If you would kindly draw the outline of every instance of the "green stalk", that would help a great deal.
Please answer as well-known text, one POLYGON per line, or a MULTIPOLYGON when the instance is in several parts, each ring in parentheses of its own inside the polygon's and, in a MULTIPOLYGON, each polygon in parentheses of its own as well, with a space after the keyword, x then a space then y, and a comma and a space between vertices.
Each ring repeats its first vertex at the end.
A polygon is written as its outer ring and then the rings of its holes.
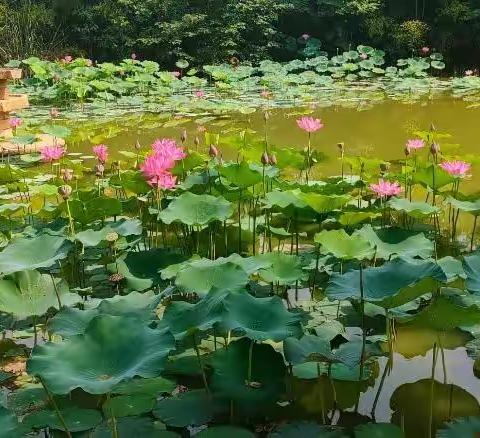
POLYGON ((435 372, 437 357, 437 346, 436 342, 433 346, 432 355, 432 364, 431 379, 430 398, 429 413, 428 434, 428 438, 432 438, 433 430, 433 408, 434 394, 435 372))
POLYGON ((39 380, 46 393, 50 403, 53 406, 57 416, 64 429, 65 433, 66 433, 68 438, 72 438, 71 432, 70 432, 64 419, 52 395, 41 378, 39 378, 39 380))
POLYGON ((475 215, 473 228, 471 238, 470 247, 470 251, 473 251, 474 241, 475 234, 477 223, 478 216, 476 215, 475 215))
POLYGON ((205 371, 201 357, 196 340, 195 334, 192 334, 193 342, 194 349, 196 353, 198 362, 202 373, 202 377, 205 389, 208 394, 211 395, 205 371))
POLYGON ((254 340, 251 340, 251 342, 249 348, 248 370, 247 378, 247 382, 250 383, 252 380, 252 360, 253 352, 254 340))

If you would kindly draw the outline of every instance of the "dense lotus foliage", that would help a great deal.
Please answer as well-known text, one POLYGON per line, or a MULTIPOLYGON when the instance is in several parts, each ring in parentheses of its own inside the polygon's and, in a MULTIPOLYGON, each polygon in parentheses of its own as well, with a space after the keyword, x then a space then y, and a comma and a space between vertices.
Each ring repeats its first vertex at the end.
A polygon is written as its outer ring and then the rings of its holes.
POLYGON ((70 131, 55 120, 41 129, 57 137, 66 137, 66 147, 51 146, 0 164, 1 193, 0 312, 5 339, 0 343, 4 401, 0 413, 3 436, 18 437, 43 432, 49 436, 178 436, 196 430, 200 436, 297 436, 435 436, 455 436, 456 430, 478 431, 479 404, 471 394, 449 382, 444 352, 456 346, 448 344, 447 333, 461 333, 478 373, 478 328, 480 324, 480 254, 476 252, 480 198, 463 189, 474 170, 472 157, 453 156, 442 152, 442 141, 449 136, 431 127, 397 148, 400 159, 391 162, 352 156, 340 143, 336 176, 319 178, 315 168, 320 156, 316 141, 327 121, 304 115, 297 120, 298 139, 306 145, 298 150, 276 148, 268 142, 268 123, 264 133, 235 133, 222 139, 205 131, 202 141, 181 130, 177 139, 158 139, 150 146, 133 145, 115 161, 107 144, 95 144, 90 157, 69 152, 70 131), (391 424, 375 422, 379 399, 392 371, 403 330, 430 333, 420 354, 431 351, 432 376, 397 388, 391 399, 391 424), (378 382, 368 418, 360 407, 364 393, 378 382), (237 159, 225 161, 222 150, 237 144, 237 159), (345 419, 357 415, 356 426, 345 419))

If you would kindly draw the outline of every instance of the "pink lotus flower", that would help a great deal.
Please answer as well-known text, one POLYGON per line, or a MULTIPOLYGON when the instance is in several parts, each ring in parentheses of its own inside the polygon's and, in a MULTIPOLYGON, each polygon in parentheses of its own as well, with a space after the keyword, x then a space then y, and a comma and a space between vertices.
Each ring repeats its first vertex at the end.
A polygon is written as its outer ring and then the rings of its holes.
POLYGON ((70 55, 66 55, 63 59, 64 62, 67 63, 67 64, 72 62, 73 61, 73 57, 70 55))
POLYGON ((158 189, 171 189, 175 187, 177 177, 172 175, 169 171, 159 175, 155 177, 150 179, 147 181, 149 185, 158 189))
POLYGON ((195 97, 200 98, 204 98, 205 96, 205 92, 201 90, 199 90, 194 93, 195 95, 195 97))
POLYGON ((155 155, 168 159, 172 161, 178 161, 184 159, 186 155, 182 147, 177 145, 176 141, 172 139, 158 139, 151 145, 155 155))
POLYGON ((400 186, 397 182, 391 182, 380 179, 378 183, 370 185, 370 189, 375 193, 378 198, 381 198, 398 195, 402 190, 400 186))
POLYGON ((267 99, 271 97, 271 93, 269 91, 265 90, 263 90, 260 94, 261 97, 267 99))
POLYGON ((420 149, 424 147, 425 147, 425 143, 423 140, 419 139, 411 139, 407 141, 406 145, 406 149, 410 152, 420 149))
POLYGON ((18 128, 23 122, 21 118, 16 117, 9 119, 9 126, 14 129, 18 128))
POLYGON ((57 108, 53 107, 52 107, 49 112, 50 113, 50 117, 53 119, 58 117, 59 116, 59 112, 57 108))
POLYGON ((307 40, 311 37, 310 36, 308 33, 305 33, 301 35, 300 38, 306 41, 307 40))
POLYGON ((56 146, 47 146, 49 145, 45 146, 40 149, 41 157, 42 161, 47 162, 52 162, 58 160, 63 156, 65 152, 64 148, 54 145, 56 146))
POLYGON ((93 152, 96 156, 99 162, 104 163, 107 161, 108 157, 108 148, 105 144, 102 144, 95 146, 92 148, 93 152))
POLYGON ((207 130, 205 126, 201 125, 200 124, 197 128, 197 130, 199 133, 203 133, 207 131, 205 130, 207 130))
POLYGON ((365 53, 361 53, 360 56, 361 59, 364 60, 368 59, 368 55, 365 53))
POLYGON ((163 156, 154 153, 154 154, 148 156, 140 167, 141 170, 148 181, 152 180, 156 180, 160 178, 171 169, 175 165, 174 160, 168 157, 163 156))
POLYGON ((132 53, 131 55, 131 59, 134 60, 138 59, 137 58, 137 57, 136 53, 132 53))
POLYGON ((426 46, 421 48, 421 52, 426 55, 427 54, 430 52, 430 48, 426 46))
POLYGON ((445 161, 440 164, 440 167, 452 176, 461 178, 466 176, 466 173, 471 169, 471 164, 463 161, 445 161))
POLYGON ((178 71, 174 71, 173 70, 172 75, 177 78, 181 76, 181 73, 178 71))
POLYGON ((90 59, 86 59, 86 65, 89 67, 93 65, 93 61, 90 59))
POLYGON ((309 133, 311 133, 315 132, 320 129, 324 126, 321 121, 320 119, 316 119, 312 117, 302 117, 301 119, 297 119, 297 124, 299 128, 309 133))
POLYGON ((465 76, 473 76, 474 73, 473 70, 469 70, 471 69, 465 71, 465 76))

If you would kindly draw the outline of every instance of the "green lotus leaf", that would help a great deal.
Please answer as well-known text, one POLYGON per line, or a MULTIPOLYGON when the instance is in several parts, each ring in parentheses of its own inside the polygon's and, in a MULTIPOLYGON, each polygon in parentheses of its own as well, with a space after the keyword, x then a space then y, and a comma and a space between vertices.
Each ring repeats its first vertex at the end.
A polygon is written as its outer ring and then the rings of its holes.
POLYGON ((467 276, 466 283, 466 287, 470 292, 475 294, 480 293, 480 253, 476 253, 471 255, 464 257, 463 264, 466 276, 467 276))
POLYGON ((447 256, 437 260, 437 262, 447 277, 447 282, 450 283, 458 279, 466 279, 467 275, 463 267, 462 261, 456 259, 450 256, 447 256))
POLYGON ((43 133, 46 134, 50 135, 54 137, 62 138, 64 139, 71 135, 71 131, 67 127, 56 125, 45 125, 40 128, 43 133))
POLYGON ((168 328, 174 335, 177 340, 181 340, 188 336, 192 336, 197 332, 211 329, 214 325, 221 320, 221 315, 223 308, 221 304, 225 294, 214 292, 197 303, 193 304, 181 301, 175 301, 171 302, 165 311, 163 317, 160 327, 168 328))
POLYGON ((142 173, 137 171, 129 171, 123 172, 119 175, 113 175, 110 179, 110 185, 121 188, 128 192, 131 192, 137 195, 145 194, 149 192, 151 188, 146 181, 142 173))
POLYGON ((274 350, 271 345, 254 343, 251 352, 251 371, 250 380, 254 385, 247 382, 249 375, 249 353, 252 341, 245 338, 230 343, 228 348, 215 351, 211 363, 214 371, 212 376, 211 387, 215 394, 222 398, 234 400, 235 405, 245 409, 249 408, 257 412, 264 405, 275 402, 285 390, 285 384, 284 379, 286 370, 282 355, 274 350))
POLYGON ((331 350, 330 342, 317 336, 310 335, 306 335, 299 339, 291 337, 284 340, 283 348, 285 357, 288 362, 295 365, 310 361, 315 362, 333 362, 337 361, 331 350))
POLYGON ((114 232, 121 236, 125 237, 134 235, 139 237, 142 233, 142 225, 140 220, 136 219, 128 220, 122 219, 121 221, 112 223, 97 231, 90 229, 80 232, 75 235, 75 238, 81 242, 84 247, 93 247, 98 246, 101 242, 106 240, 107 235, 114 232))
POLYGON ((385 423, 372 423, 358 426, 355 430, 355 438, 404 438, 405 436, 402 430, 397 426, 393 424, 385 423))
MULTIPOLYGON (((432 409, 432 429, 437 430, 453 418, 472 416, 478 416, 480 412, 480 406, 476 398, 464 389, 453 384, 444 384, 435 380, 432 385, 431 379, 424 379, 411 383, 406 383, 396 388, 390 400, 390 406, 393 411, 391 423, 404 425, 405 436, 428 436, 430 427, 429 422, 424 420, 429 418, 432 409), (431 404, 432 390, 433 388, 433 405, 431 404)), ((458 438, 462 435, 456 435, 458 438)))
POLYGON ((424 202, 414 201, 410 201, 406 198, 394 197, 386 204, 391 208, 397 211, 405 212, 407 215, 416 219, 422 219, 438 213, 442 210, 439 207, 433 206, 424 202))
POLYGON ((84 333, 86 328, 92 319, 99 314, 98 309, 85 310, 75 309, 77 308, 64 307, 51 319, 48 322, 48 328, 49 332, 65 337, 69 337, 84 333))
POLYGON ((176 388, 176 383, 162 377, 155 377, 146 379, 136 378, 119 383, 112 389, 112 393, 125 395, 144 394, 155 396, 159 394, 172 392, 176 388))
POLYGON ((293 376, 300 379, 311 380, 317 379, 321 376, 330 374, 331 378, 335 380, 349 382, 363 382, 368 380, 374 376, 373 370, 370 364, 365 364, 362 377, 360 374, 360 367, 359 365, 351 367, 342 363, 338 363, 328 364, 316 362, 305 362, 305 363, 293 366, 293 376))
POLYGON ((293 190, 275 191, 267 193, 264 201, 267 208, 277 207, 281 209, 285 209, 289 207, 299 209, 306 208, 307 204, 300 198, 302 192, 298 189, 293 190))
POLYGON ((155 396, 147 394, 135 394, 131 395, 123 395, 111 398, 103 404, 102 408, 106 418, 114 416, 115 417, 137 416, 149 412, 153 410, 156 401, 155 396))
POLYGON ((37 271, 21 271, 6 277, 0 281, 0 311, 13 315, 18 319, 24 319, 31 316, 42 316, 51 308, 59 308, 59 300, 62 305, 68 306, 81 301, 80 296, 70 292, 66 282, 45 274, 41 274, 37 271))
POLYGON ((338 222, 343 226, 348 227, 352 227, 360 223, 381 217, 381 213, 377 212, 357 211, 350 211, 344 212, 340 215, 338 222))
POLYGON ((478 199, 474 201, 463 201, 456 199, 452 197, 448 197, 446 201, 446 202, 450 203, 453 207, 460 210, 461 211, 467 212, 475 216, 476 216, 480 215, 480 199, 478 199))
POLYGON ((72 246, 71 242, 67 241, 64 237, 45 234, 41 234, 33 238, 19 238, 11 241, 9 245, 0 253, 0 275, 4 275, 25 270, 30 270, 38 268, 49 268, 59 260, 66 258, 72 246))
POLYGON ((364 239, 372 243, 376 248, 376 258, 388 260, 393 256, 398 256, 408 258, 413 258, 417 257, 425 259, 433 255, 434 249, 434 243, 425 237, 423 233, 412 235, 406 233, 399 229, 382 229, 375 231, 371 225, 365 225, 363 228, 355 232, 353 236, 360 236, 364 239))
POLYGON ((441 168, 436 165, 431 164, 426 167, 420 169, 415 172, 413 176, 413 182, 416 184, 420 184, 433 190, 437 191, 443 187, 454 182, 455 180, 452 176, 441 168))
MULTIPOLYGON (((380 267, 368 268, 363 271, 364 295, 365 300, 386 308, 393 308, 409 302, 423 294, 433 292, 438 286, 440 282, 446 282, 447 278, 441 267, 431 261, 406 260, 401 258, 397 258, 392 261, 386 263, 380 267)), ((342 275, 334 273, 330 278, 326 291, 328 298, 336 300, 351 299, 360 300, 360 274, 358 270, 352 270, 342 275)))
POLYGON ((147 290, 160 283, 161 279, 160 270, 172 264, 178 263, 185 260, 185 256, 177 252, 162 248, 156 248, 146 251, 130 251, 117 258, 116 262, 108 265, 107 268, 110 273, 119 273, 124 276, 128 289, 132 290, 141 291, 147 290))
POLYGON ((48 323, 49 331, 63 337, 70 337, 79 334, 83 334, 92 319, 99 314, 106 314, 114 316, 120 316, 133 317, 143 321, 150 321, 156 318, 155 311, 161 300, 161 296, 150 292, 142 293, 132 292, 125 296, 121 296, 117 295, 111 298, 102 300, 96 308, 81 310, 67 307, 63 307, 48 323))
POLYGON ((262 173, 252 169, 247 162, 243 161, 239 163, 233 163, 228 165, 220 166, 218 169, 219 175, 228 180, 228 182, 234 185, 243 189, 260 183, 263 179, 262 173))
POLYGON ((24 426, 20 424, 15 416, 11 414, 8 410, 0 406, 0 430, 3 438, 24 438, 29 430, 24 426))
POLYGON ((200 438, 223 438, 227 436, 231 438, 255 438, 256 436, 254 433, 246 429, 234 426, 225 425, 227 426, 218 426, 210 427, 201 431, 197 436, 200 438))
POLYGON ((217 402, 210 397, 206 391, 202 390, 194 390, 185 392, 173 397, 160 400, 152 413, 167 425, 175 427, 183 427, 201 425, 205 424, 211 421, 215 413, 219 411, 219 406, 217 402))
POLYGON ((431 62, 432 69, 433 68, 438 70, 442 70, 445 69, 446 65, 444 62, 435 60, 431 62))
POLYGON ((268 438, 296 438, 300 437, 305 438, 345 438, 347 437, 340 428, 324 426, 315 423, 305 422, 295 422, 293 423, 287 423, 279 426, 275 431, 268 434, 268 438))
POLYGON ((221 327, 226 330, 233 330, 242 332, 244 336, 257 341, 264 341, 270 339, 275 342, 279 342, 291 336, 296 337, 301 336, 302 332, 301 321, 302 317, 300 313, 293 313, 288 311, 279 297, 256 298, 246 292, 239 294, 231 294, 224 299, 223 304, 225 311, 222 317, 221 327))
POLYGON ((269 267, 263 267, 258 271, 259 275, 264 281, 272 283, 277 283, 281 285, 292 285, 299 281, 305 280, 309 275, 303 271, 301 259, 297 256, 280 253, 265 253, 255 257, 255 259, 266 264, 269 263, 269 267))
POLYGON ((180 69, 184 69, 188 68, 189 64, 189 62, 187 60, 181 59, 174 64, 180 69))
POLYGON ((192 226, 203 226, 213 221, 223 221, 229 218, 233 211, 233 207, 231 203, 227 201, 222 197, 217 197, 209 195, 196 195, 187 191, 171 202, 166 209, 159 213, 159 217, 164 223, 169 224, 176 221, 192 226))
POLYGON ((324 195, 310 192, 308 193, 300 193, 298 196, 302 201, 319 214, 323 214, 338 210, 345 206, 351 199, 351 195, 324 195))
POLYGON ((190 293, 194 292, 201 296, 205 295, 213 289, 220 290, 226 290, 233 292, 244 289, 249 280, 249 276, 239 265, 229 262, 221 264, 204 263, 198 262, 183 269, 178 273, 175 283, 177 287, 186 292, 190 293))
POLYGON ((436 438, 454 438, 467 437, 471 436, 474 437, 480 433, 480 417, 466 417, 454 419, 452 422, 448 423, 441 429, 437 431, 436 438))
POLYGON ((7 398, 7 408, 14 412, 18 416, 23 416, 33 411, 31 410, 39 410, 45 407, 48 403, 48 398, 43 387, 39 384, 37 385, 33 384, 29 384, 24 387, 17 390, 9 394, 7 398))
MULTIPOLYGON (((142 416, 144 417, 123 417, 116 419, 116 430, 119 438, 130 438, 134 437, 149 438, 180 438, 180 435, 174 432, 165 430, 165 426, 159 422, 155 422, 150 418, 142 416)), ((91 434, 91 438, 112 438, 112 426, 111 421, 100 424, 91 434)))
MULTIPOLYGON (((84 202, 78 199, 73 199, 69 201, 70 212, 74 220, 79 222, 85 225, 98 220, 103 220, 110 217, 122 215, 122 205, 119 199, 102 196, 100 196, 84 202)), ((64 202, 59 207, 60 211, 67 212, 66 202, 64 202)))
POLYGON ((137 319, 104 315, 99 315, 91 321, 82 335, 73 336, 61 343, 48 343, 34 348, 32 355, 27 364, 28 373, 42 378, 49 390, 56 394, 66 394, 76 388, 80 388, 92 394, 102 394, 110 392, 119 382, 137 376, 148 378, 158 376, 163 369, 168 353, 174 349, 174 337, 169 333, 147 327, 139 323, 137 319))
POLYGON ((414 316, 403 318, 404 321, 408 321, 409 325, 413 325, 417 327, 423 327, 440 331, 452 329, 460 327, 468 327, 480 324, 480 315, 478 305, 467 306, 458 305, 452 297, 442 295, 434 299, 429 306, 423 309, 414 316))
POLYGON ((354 259, 358 260, 369 259, 373 258, 375 254, 375 248, 372 242, 356 235, 349 236, 343 229, 337 230, 323 231, 315 235, 314 241, 321 245, 320 250, 323 254, 331 254, 337 258, 345 260, 350 260, 354 259))
MULTIPOLYGON (((99 411, 91 409, 84 409, 73 407, 60 410, 67 427, 70 432, 79 432, 92 429, 102 422, 102 417, 99 411)), ((65 431, 64 427, 60 421, 57 414, 54 410, 42 410, 32 413, 24 418, 22 424, 28 425, 30 428, 41 429, 48 427, 52 429, 65 431)))

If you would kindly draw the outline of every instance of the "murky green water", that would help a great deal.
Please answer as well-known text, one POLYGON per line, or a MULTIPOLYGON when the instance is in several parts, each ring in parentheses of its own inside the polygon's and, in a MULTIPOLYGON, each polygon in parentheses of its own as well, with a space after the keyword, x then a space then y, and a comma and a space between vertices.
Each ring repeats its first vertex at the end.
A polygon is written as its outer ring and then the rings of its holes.
MULTIPOLYGON (((331 423, 352 424, 365 421, 365 416, 373 417, 379 422, 393 422, 404 427, 408 437, 417 438, 429 436, 430 421, 435 427, 452 418, 480 414, 480 382, 474 374, 474 361, 467 356, 465 343, 471 338, 459 330, 441 332, 404 326, 398 327, 391 370, 384 375, 387 359, 382 357, 375 378, 367 383, 335 382, 337 405, 351 414, 334 410, 333 397, 328 382, 321 380, 296 380, 291 384, 302 411, 293 412, 291 416, 322 421, 322 416, 331 415, 331 423), (441 345, 435 367, 432 372, 432 347, 441 345), (433 393, 433 415, 430 419, 430 401, 433 393)), ((480 152, 479 127, 480 109, 470 108, 468 102, 451 98, 440 98, 409 104, 393 101, 384 101, 367 110, 359 111, 355 108, 314 108, 312 115, 323 120, 326 127, 313 136, 313 147, 325 153, 325 159, 316 166, 317 176, 340 174, 337 143, 344 142, 347 154, 391 160, 403 159, 403 150, 406 140, 413 137, 414 130, 426 130, 433 123, 439 132, 447 132, 453 136, 441 144, 442 150, 451 155, 469 155, 474 165, 472 173, 477 175, 480 167, 475 161, 480 152)), ((148 146, 156 137, 178 137, 185 128, 188 136, 187 144, 194 149, 194 137, 200 137, 200 150, 206 151, 208 146, 197 127, 205 125, 208 132, 220 134, 219 147, 226 158, 235 157, 237 150, 222 140, 248 127, 263 137, 265 126, 262 110, 249 115, 229 115, 199 123, 201 117, 180 117, 164 126, 165 116, 134 114, 122 120, 98 127, 93 138, 85 138, 69 149, 89 153, 92 143, 107 143, 114 157, 121 157, 120 151, 133 151, 137 139, 142 146, 148 146)), ((271 112, 267 125, 268 143, 283 147, 304 148, 307 136, 297 128, 295 120, 300 112, 292 109, 276 109, 271 112)), ((463 186, 470 191, 477 191, 480 178, 473 178, 463 186)))

